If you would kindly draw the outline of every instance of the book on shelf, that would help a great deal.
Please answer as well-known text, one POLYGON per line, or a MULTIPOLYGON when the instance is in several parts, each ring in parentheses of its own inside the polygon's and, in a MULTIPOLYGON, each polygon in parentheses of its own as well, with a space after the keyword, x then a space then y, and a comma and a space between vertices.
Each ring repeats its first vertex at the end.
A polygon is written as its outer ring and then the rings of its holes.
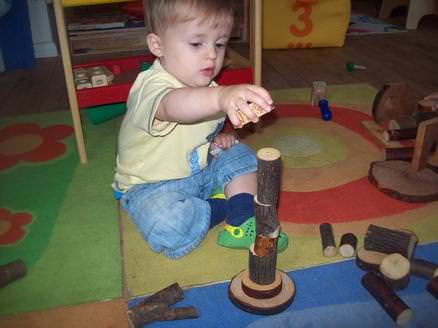
POLYGON ((109 29, 122 28, 126 27, 130 17, 128 15, 119 13, 99 13, 101 14, 96 14, 80 16, 76 16, 72 17, 67 25, 67 30, 70 32, 82 31, 97 30, 104 30, 109 29))

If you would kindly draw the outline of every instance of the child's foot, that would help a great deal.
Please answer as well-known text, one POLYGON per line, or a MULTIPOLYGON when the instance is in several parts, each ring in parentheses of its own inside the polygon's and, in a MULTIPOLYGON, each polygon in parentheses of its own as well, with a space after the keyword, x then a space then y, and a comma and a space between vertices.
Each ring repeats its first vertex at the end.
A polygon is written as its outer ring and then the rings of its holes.
MULTIPOLYGON (((254 243, 256 235, 256 224, 255 217, 250 217, 252 218, 247 219, 243 224, 237 227, 229 225, 226 225, 223 231, 221 231, 218 235, 217 243, 221 246, 236 249, 248 249, 254 243)), ((283 251, 287 248, 288 244, 288 238, 287 233, 281 232, 278 239, 277 246, 277 252, 279 253, 283 251)))

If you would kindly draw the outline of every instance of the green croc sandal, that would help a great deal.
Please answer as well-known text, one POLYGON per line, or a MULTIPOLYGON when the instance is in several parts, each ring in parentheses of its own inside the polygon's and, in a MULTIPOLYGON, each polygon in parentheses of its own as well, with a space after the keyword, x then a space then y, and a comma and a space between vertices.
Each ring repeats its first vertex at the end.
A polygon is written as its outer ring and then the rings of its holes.
MULTIPOLYGON (((217 244, 224 247, 236 249, 248 249, 254 243, 256 235, 256 224, 255 217, 252 217, 247 220, 241 225, 237 227, 229 225, 225 226, 223 231, 218 234, 217 244)), ((287 233, 281 232, 278 239, 277 246, 277 250, 279 253, 284 251, 288 246, 288 238, 287 233)))

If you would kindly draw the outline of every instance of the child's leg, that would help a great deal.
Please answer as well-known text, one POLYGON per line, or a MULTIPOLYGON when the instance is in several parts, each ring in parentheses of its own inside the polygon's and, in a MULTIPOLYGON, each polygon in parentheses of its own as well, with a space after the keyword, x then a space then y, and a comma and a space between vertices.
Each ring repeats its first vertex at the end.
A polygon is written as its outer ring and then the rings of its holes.
POLYGON ((210 219, 210 207, 206 201, 197 197, 197 190, 193 189, 196 184, 189 179, 182 179, 188 181, 185 185, 182 180, 170 182, 137 186, 122 196, 121 201, 122 208, 127 211, 146 241, 154 252, 159 252, 163 251, 165 255, 171 258, 177 258, 185 255, 194 249, 204 238, 209 229, 210 219))
MULTIPOLYGON (((225 229, 219 233, 218 240, 218 244, 225 247, 234 248, 248 248, 254 242, 255 236, 255 225, 253 197, 257 189, 256 173, 257 165, 255 154, 249 147, 243 144, 237 144, 220 154, 216 161, 217 169, 216 176, 220 183, 225 186, 225 194, 228 199, 226 206, 227 210, 227 216, 225 229)), ((281 232, 278 243, 278 251, 282 251, 287 248, 288 239, 286 234, 281 232)))

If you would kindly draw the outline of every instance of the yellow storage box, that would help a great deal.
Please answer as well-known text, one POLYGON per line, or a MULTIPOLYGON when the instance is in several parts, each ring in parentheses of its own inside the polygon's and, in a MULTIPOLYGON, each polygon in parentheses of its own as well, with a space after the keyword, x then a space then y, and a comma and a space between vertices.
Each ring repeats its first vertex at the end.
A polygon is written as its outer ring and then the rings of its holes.
POLYGON ((350 0, 265 0, 263 3, 263 48, 268 49, 303 48, 320 47, 338 47, 343 46, 345 39, 345 35, 349 24, 351 7, 350 0))

